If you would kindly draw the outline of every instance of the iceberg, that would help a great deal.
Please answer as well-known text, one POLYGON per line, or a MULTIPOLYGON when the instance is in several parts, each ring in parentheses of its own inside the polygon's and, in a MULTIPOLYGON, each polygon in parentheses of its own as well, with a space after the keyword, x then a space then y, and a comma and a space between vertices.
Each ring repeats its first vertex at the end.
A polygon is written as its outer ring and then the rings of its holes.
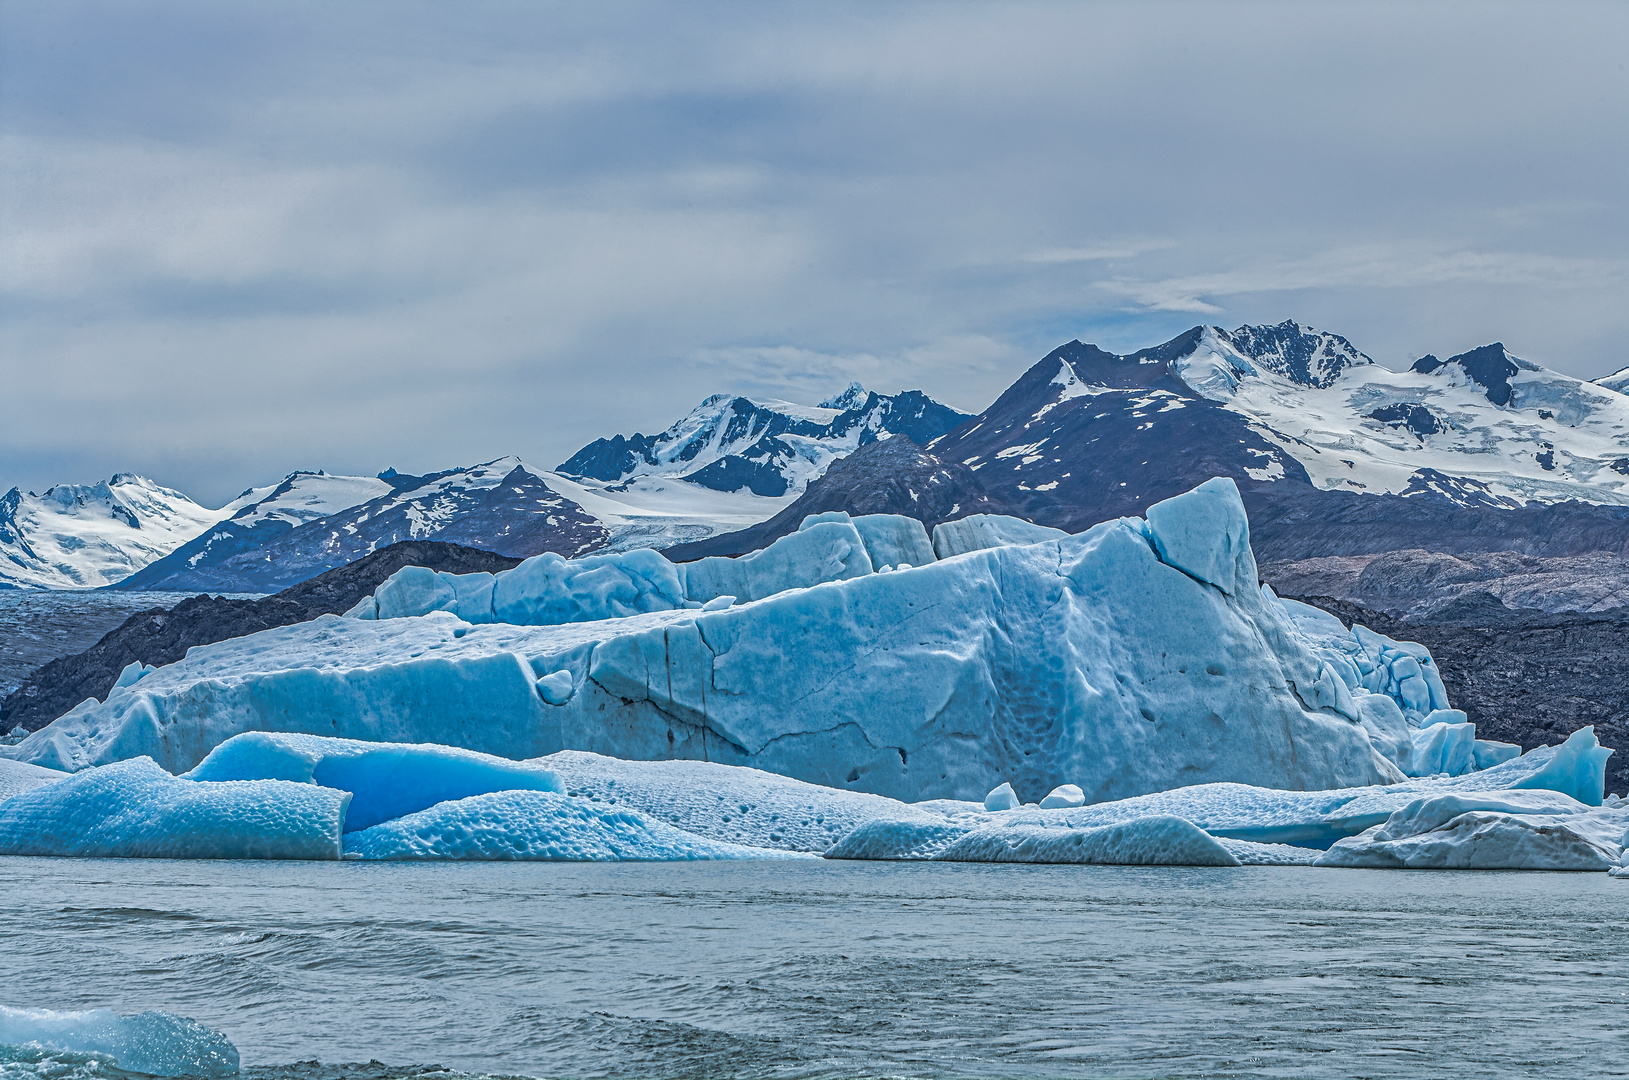
MULTIPOLYGON (((0 1006, 0 1044, 107 1056, 124 1072, 166 1077, 200 1077, 217 1080, 238 1075, 240 1064, 238 1050, 224 1035, 190 1019, 154 1010, 124 1017, 107 1008, 77 1012, 0 1006)), ((0 1074, 7 1073, 0 1061, 0 1074)))
POLYGON ((443 803, 345 836, 345 858, 376 860, 660 861, 815 857, 792 852, 743 846, 704 839, 633 811, 619 810, 547 791, 503 791, 443 803))
POLYGON ((1054 863, 1166 866, 1239 866, 1239 860, 1210 835, 1184 819, 1167 815, 1153 815, 1104 826, 1074 829, 1041 828, 1011 825, 973 829, 932 856, 936 861, 1054 863))
MULTIPOLYGON (((869 572, 707 611, 685 606, 702 603, 678 588, 680 570, 649 551, 556 563, 542 556, 494 578, 492 622, 472 622, 452 610, 373 620, 329 616, 199 648, 100 702, 88 701, 6 752, 19 760, 70 771, 146 754, 175 773, 192 769, 218 744, 245 731, 285 732, 385 742, 447 744, 512 758, 536 758, 571 748, 627 759, 692 759, 750 767, 833 788, 911 801, 976 800, 1004 780, 1027 802, 1072 783, 1090 804, 1213 781, 1312 791, 1392 782, 1404 774, 1376 750, 1344 679, 1307 645, 1279 606, 1258 590, 1242 504, 1232 481, 1218 480, 1150 509, 1151 521, 1119 518, 1075 536, 987 548, 884 574, 869 572)), ((853 559, 870 561, 855 522, 825 521, 795 535, 805 544, 841 533, 853 559)), ((737 582, 725 595, 755 595, 737 582)))
POLYGON ((286 780, 266 780, 201 783, 173 776, 147 758, 135 758, 84 771, 0 802, 0 855, 205 859, 338 859, 348 793, 286 780))
POLYGON ((1335 842, 1316 862, 1316 866, 1430 869, 1494 869, 1600 871, 1620 866, 1629 825, 1629 810, 1590 811, 1580 806, 1524 805, 1533 802, 1511 795, 1490 799, 1472 795, 1436 795, 1413 801, 1364 833, 1335 842))
POLYGON ((1020 546, 1062 539, 1069 534, 1061 530, 1037 525, 1012 516, 979 514, 941 523, 934 528, 932 535, 932 549, 937 558, 943 559, 1000 546, 1020 546))
POLYGON ((345 831, 356 831, 451 800, 508 790, 563 791, 560 779, 546 768, 454 747, 371 742, 282 733, 251 732, 236 736, 216 747, 186 778, 199 782, 286 780, 349 792, 351 797, 345 817, 345 831))

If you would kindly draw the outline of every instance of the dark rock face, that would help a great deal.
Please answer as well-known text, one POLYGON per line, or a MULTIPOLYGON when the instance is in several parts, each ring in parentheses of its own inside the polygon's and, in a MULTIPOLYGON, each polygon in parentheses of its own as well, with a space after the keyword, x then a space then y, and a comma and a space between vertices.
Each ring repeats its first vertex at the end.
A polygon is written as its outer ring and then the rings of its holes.
POLYGON ((1453 706, 1466 712, 1481 738, 1516 743, 1526 749, 1558 743, 1583 726, 1593 725, 1601 745, 1617 749, 1607 764, 1607 792, 1629 793, 1629 684, 1621 675, 1629 661, 1629 615, 1556 615, 1509 608, 1486 594, 1465 598, 1425 619, 1402 620, 1330 597, 1295 597, 1334 614, 1348 624, 1357 621, 1393 638, 1416 641, 1429 648, 1438 665, 1453 706))
POLYGON ((853 516, 869 514, 899 514, 920 519, 929 530, 940 522, 978 513, 1008 513, 983 492, 971 471, 964 465, 949 463, 900 436, 869 444, 833 464, 823 477, 811 483, 799 499, 770 520, 740 531, 664 549, 663 554, 676 563, 714 555, 736 556, 763 548, 776 539, 796 531, 806 515, 842 510, 853 516))
POLYGON ((1260 365, 1303 385, 1327 389, 1347 368, 1374 363, 1371 359, 1357 350, 1347 339, 1338 335, 1313 330, 1291 320, 1274 326, 1242 326, 1227 336, 1238 350, 1260 365))
POLYGON ((1367 418, 1374 419, 1393 427, 1406 428, 1420 438, 1448 430, 1451 425, 1435 410, 1422 404, 1394 404, 1377 409, 1367 414, 1367 418))
POLYGON ((119 583, 118 588, 163 591, 275 591, 361 558, 371 552, 405 541, 428 540, 472 546, 518 558, 553 551, 571 558, 605 544, 610 532, 577 504, 552 490, 541 478, 516 464, 495 484, 479 475, 480 467, 420 477, 383 477, 398 489, 351 508, 291 528, 285 525, 270 534, 250 535, 214 546, 202 558, 189 544, 119 583))
POLYGON ((1482 387, 1489 401, 1502 407, 1510 404, 1514 392, 1508 380, 1521 369, 1501 343, 1496 342, 1441 361, 1432 355, 1424 356, 1412 365, 1413 371, 1430 374, 1449 364, 1458 364, 1473 382, 1482 387))
POLYGON ((1184 492, 1215 476, 1232 476, 1243 491, 1267 485, 1314 490, 1303 466, 1253 428, 1248 418, 1194 392, 1172 368, 1173 361, 1191 352, 1203 328, 1196 328, 1164 345, 1122 357, 1076 341, 1056 349, 1022 376, 990 408, 927 448, 940 458, 968 465, 992 500, 1011 508, 1008 513, 1075 533, 1106 519, 1142 512, 1150 504, 1184 492))
POLYGON ((449 543, 412 541, 397 543, 350 564, 324 573, 275 595, 256 600, 238 600, 209 596, 191 596, 173 607, 137 612, 84 653, 56 660, 41 667, 0 705, 0 730, 9 731, 19 725, 30 731, 40 729, 88 697, 104 698, 124 668, 136 660, 155 667, 182 659, 188 648, 313 619, 321 614, 345 612, 404 565, 424 566, 452 573, 496 572, 517 565, 519 559, 449 543))

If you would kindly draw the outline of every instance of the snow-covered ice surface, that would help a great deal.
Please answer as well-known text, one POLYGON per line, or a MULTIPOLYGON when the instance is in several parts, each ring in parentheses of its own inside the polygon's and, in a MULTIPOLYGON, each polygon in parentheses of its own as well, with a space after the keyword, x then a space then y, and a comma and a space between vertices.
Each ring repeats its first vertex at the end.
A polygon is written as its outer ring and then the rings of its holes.
POLYGON ((224 739, 254 729, 394 742, 435 742, 525 759, 573 748, 630 759, 687 758, 746 765, 831 787, 905 799, 978 799, 1004 779, 1035 801, 1062 783, 1075 784, 1092 803, 1212 780, 1314 790, 1387 782, 1403 774, 1374 748, 1344 682, 1258 589, 1242 505, 1231 481, 1215 480, 1152 510, 1157 523, 1124 518, 1060 540, 991 548, 891 573, 867 573, 713 611, 680 609, 551 626, 473 625, 447 612, 378 621, 329 617, 200 648, 98 703, 90 700, 5 753, 21 760, 70 770, 144 754, 177 771, 188 770, 224 739), (569 671, 573 691, 561 705, 544 698, 537 680, 569 671))
POLYGON ((219 519, 223 512, 198 505, 181 492, 165 488, 141 476, 121 472, 108 481, 90 485, 57 485, 38 495, 13 488, 0 499, 0 583, 30 588, 87 589, 115 583, 181 546, 219 519))
MULTIPOLYGON (((0 1057, 0 1076, 13 1076, 14 1050, 66 1051, 78 1055, 103 1055, 125 1072, 154 1076, 222 1078, 236 1076, 240 1065, 238 1050, 224 1035, 190 1019, 155 1010, 127 1016, 105 1009, 71 1012, 0 1005, 0 1044, 13 1051, 0 1057)), ((35 1060, 20 1064, 47 1066, 37 1071, 45 1076, 73 1074, 75 1064, 95 1064, 75 1061, 52 1063, 35 1060)))
POLYGON ((706 839, 630 810, 617 809, 546 791, 505 791, 448 802, 344 836, 346 858, 378 860, 438 859, 552 861, 665 861, 812 857, 785 851, 743 846, 706 839))
POLYGON ((694 761, 628 761, 580 751, 562 751, 534 762, 560 777, 568 793, 604 806, 634 810, 708 839, 755 847, 822 853, 862 824, 877 822, 944 823, 949 815, 936 809, 925 809, 880 796, 811 784, 760 770, 694 761))
POLYGON ((64 778, 70 774, 0 757, 0 801, 21 793, 64 778))
POLYGON ((1083 828, 1058 829, 1004 824, 973 829, 938 851, 932 858, 948 862, 979 862, 1185 866, 1238 866, 1240 861, 1216 839, 1183 818, 1166 815, 1148 815, 1113 824, 1083 828))
POLYGON ((201 783, 175 777, 144 757, 92 769, 0 800, 0 854, 21 855, 203 859, 337 859, 348 794, 329 788, 283 780, 262 780, 201 783))

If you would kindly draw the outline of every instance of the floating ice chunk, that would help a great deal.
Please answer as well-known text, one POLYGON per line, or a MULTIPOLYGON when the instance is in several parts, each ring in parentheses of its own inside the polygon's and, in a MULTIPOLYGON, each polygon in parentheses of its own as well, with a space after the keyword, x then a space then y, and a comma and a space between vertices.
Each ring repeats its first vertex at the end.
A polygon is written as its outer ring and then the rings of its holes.
POLYGON ((1474 743, 1473 757, 1475 770, 1484 770, 1514 759, 1521 755, 1521 747, 1516 744, 1488 740, 1476 739, 1474 743))
POLYGON ((1010 782, 1004 782, 985 796, 984 806, 987 811, 996 812, 1016 809, 1022 805, 1020 800, 1010 782))
POLYGON ((641 613, 682 608, 686 598, 677 567, 652 549, 638 549, 626 552, 591 556, 568 561, 556 553, 545 553, 528 559, 515 567, 496 575, 492 588, 491 608, 495 622, 526 625, 555 625, 625 617, 641 613))
POLYGON ((27 763, 4 758, 0 758, 0 802, 12 796, 64 778, 70 774, 64 772, 27 763))
POLYGON ((345 819, 346 831, 355 831, 450 800, 498 791, 521 789, 555 792, 563 790, 558 776, 540 766, 453 747, 430 744, 377 743, 285 733, 250 732, 225 741, 186 776, 195 781, 286 780, 349 792, 352 796, 345 819))
POLYGON ((394 860, 661 861, 813 857, 780 850, 753 848, 704 839, 636 812, 595 805, 586 800, 544 791, 505 791, 446 802, 345 836, 347 858, 394 860))
POLYGON ((566 704, 575 692, 573 677, 569 670, 561 670, 542 677, 537 682, 542 697, 548 704, 558 706, 566 704))
POLYGON ((569 794, 606 806, 636 811, 704 838, 754 847, 775 848, 819 853, 863 823, 880 820, 934 824, 959 811, 965 813, 967 804, 957 804, 943 812, 925 809, 881 796, 812 784, 756 769, 695 761, 627 761, 579 751, 567 751, 534 760, 560 777, 569 794))
POLYGON ((1629 879, 1629 865, 1625 865, 1609 870, 1609 874, 1614 877, 1629 879))
POLYGON ((975 551, 1004 546, 1019 546, 1061 539, 1068 534, 1064 531, 1034 524, 1018 518, 1002 515, 972 515, 935 526, 932 535, 932 551, 939 560, 975 551))
MULTIPOLYGON (((1418 777, 1439 775, 1460 776, 1474 769, 1475 726, 1469 723, 1434 722, 1413 732, 1413 751, 1410 775, 1418 777)), ((1439 710, 1432 713, 1432 717, 1439 716, 1450 710, 1439 710)))
POLYGON ((808 523, 798 532, 781 537, 766 548, 738 558, 710 557, 679 565, 678 572, 683 576, 685 595, 689 600, 708 601, 726 594, 755 601, 790 590, 871 575, 874 568, 859 531, 852 522, 831 520, 808 523))
POLYGON ((57 1050, 102 1055, 113 1058, 122 1071, 152 1076, 223 1078, 238 1075, 240 1064, 238 1050, 225 1036, 190 1019, 155 1010, 125 1017, 107 1009, 74 1012, 0 1006, 0 1045, 35 1046, 57 1050))
POLYGON ((737 597, 732 595, 719 595, 701 604, 699 610, 709 612, 727 609, 733 606, 737 601, 737 597))
POLYGON ((1065 784, 1055 788, 1046 796, 1042 799, 1039 805, 1040 809, 1054 809, 1078 807, 1084 805, 1085 801, 1084 793, 1077 785, 1065 784))
POLYGON ((1470 796, 1439 796, 1414 802, 1364 833, 1338 841, 1316 861, 1317 866, 1439 869, 1604 870, 1619 864, 1623 847, 1603 842, 1587 825, 1575 826, 1569 814, 1508 812, 1500 809, 1463 809, 1478 800, 1470 796))
POLYGON ((841 860, 915 861, 932 859, 972 829, 973 825, 946 820, 934 821, 907 821, 882 819, 865 823, 854 829, 825 851, 824 858, 841 860))
POLYGON ((1172 816, 1154 815, 1102 827, 1080 829, 993 825, 971 830, 934 856, 939 861, 980 862, 1081 863, 1116 865, 1177 865, 1238 866, 1240 862, 1215 839, 1188 821, 1172 816))
MULTIPOLYGON (((1231 478, 1216 477, 1185 493, 1150 506, 1145 514, 1151 538, 1162 560, 1217 588, 1230 595, 1234 593, 1240 556, 1249 556, 1249 534, 1247 517, 1235 483, 1231 478)), ((1252 576, 1247 585, 1254 589, 1255 580, 1252 576)))
POLYGON ((0 854, 61 856, 208 859, 333 859, 339 857, 341 828, 351 796, 345 792, 280 779, 206 783, 173 777, 147 758, 137 758, 87 770, 0 802, 0 854))

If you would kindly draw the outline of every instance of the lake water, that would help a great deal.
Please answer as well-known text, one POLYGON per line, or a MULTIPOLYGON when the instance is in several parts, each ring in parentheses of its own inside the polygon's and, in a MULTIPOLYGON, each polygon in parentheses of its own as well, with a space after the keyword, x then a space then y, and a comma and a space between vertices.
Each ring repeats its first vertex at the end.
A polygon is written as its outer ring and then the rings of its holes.
MULTIPOLYGON (((0 698, 10 693, 36 668, 56 658, 82 652, 137 611, 171 607, 194 594, 173 592, 68 591, 0 589, 0 698)), ((261 594, 222 594, 252 598, 261 594)))
POLYGON ((66 1009, 171 1010, 223 1031, 239 1046, 248 1075, 265 1080, 365 1080, 422 1075, 431 1064, 472 1073, 556 1077, 1629 1077, 1629 883, 1598 874, 1345 871, 1304 868, 1191 869, 826 863, 614 864, 296 864, 54 860, 0 858, 0 1003, 66 1009))

